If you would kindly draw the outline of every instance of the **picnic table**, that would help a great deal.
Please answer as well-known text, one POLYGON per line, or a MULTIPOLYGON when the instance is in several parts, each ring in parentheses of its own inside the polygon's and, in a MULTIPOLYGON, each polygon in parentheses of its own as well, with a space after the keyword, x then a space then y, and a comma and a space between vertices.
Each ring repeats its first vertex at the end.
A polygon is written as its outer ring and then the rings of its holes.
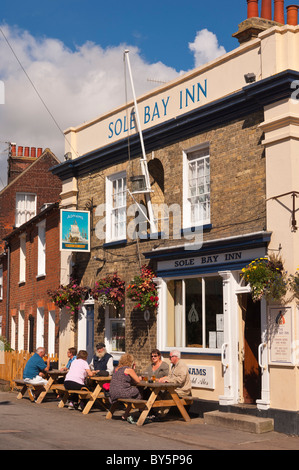
POLYGON ((31 390, 37 391, 41 390, 41 391, 35 403, 41 404, 47 394, 51 390, 56 389, 56 385, 60 377, 65 377, 68 371, 51 370, 46 373, 47 381, 46 385, 30 383, 20 379, 14 379, 15 384, 19 387, 22 387, 17 397, 18 399, 22 399, 27 390, 28 390, 30 400, 34 402, 34 398, 31 392, 31 390))
POLYGON ((192 404, 193 400, 192 397, 179 397, 176 391, 177 385, 169 382, 167 383, 141 381, 137 386, 144 389, 148 388, 151 392, 148 399, 144 400, 125 398, 120 398, 117 402, 113 403, 105 418, 108 419, 112 419, 113 414, 122 403, 127 407, 129 407, 129 411, 132 409, 137 409, 142 410, 136 425, 141 427, 144 423, 152 408, 157 408, 164 409, 176 406, 180 412, 184 420, 188 422, 192 420, 185 408, 186 405, 192 404), (167 395, 160 392, 167 391, 167 395))
POLYGON ((73 394, 77 394, 80 399, 86 399, 88 400, 81 414, 88 414, 90 410, 96 401, 96 400, 107 410, 110 405, 109 400, 106 396, 103 390, 103 384, 111 381, 112 376, 96 376, 88 378, 89 383, 93 383, 96 384, 95 388, 87 386, 80 390, 67 390, 63 387, 64 388, 60 387, 60 390, 63 390, 63 397, 57 407, 62 408, 66 405, 65 404, 69 398, 73 394))

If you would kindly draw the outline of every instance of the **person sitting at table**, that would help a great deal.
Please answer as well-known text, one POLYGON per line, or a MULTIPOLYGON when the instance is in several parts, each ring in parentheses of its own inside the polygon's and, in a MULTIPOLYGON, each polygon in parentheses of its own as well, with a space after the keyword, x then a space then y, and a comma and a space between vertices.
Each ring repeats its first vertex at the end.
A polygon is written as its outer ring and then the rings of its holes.
POLYGON ((66 365, 59 370, 63 371, 68 371, 70 368, 72 362, 76 359, 77 349, 74 347, 72 347, 67 350, 67 356, 69 360, 68 361, 66 365))
MULTIPOLYGON (((72 362, 69 370, 66 376, 64 381, 64 385, 65 389, 70 390, 81 390, 85 385, 85 380, 88 376, 92 376, 96 375, 96 371, 91 371, 87 361, 88 355, 87 351, 83 350, 80 350, 77 355, 76 359, 72 362)), ((69 409, 75 409, 78 405, 78 395, 74 394, 70 396, 70 400, 68 406, 69 409)))
MULTIPOLYGON (((50 368, 50 357, 47 358, 47 365, 43 359, 45 355, 46 351, 44 347, 38 347, 35 353, 30 357, 25 366, 23 373, 23 381, 36 385, 40 385, 42 387, 48 383, 45 377, 46 372, 48 372, 50 368)), ((36 400, 41 390, 40 391, 36 391, 33 397, 36 400)))
POLYGON ((112 355, 107 352, 106 348, 104 343, 98 343, 96 346, 96 350, 94 355, 90 364, 90 369, 96 371, 98 376, 107 376, 112 375, 113 371, 113 359, 112 355))
MULTIPOLYGON (((137 375, 135 371, 135 364, 133 355, 126 353, 120 358, 118 366, 115 369, 113 373, 110 385, 110 401, 113 405, 120 398, 130 398, 141 399, 142 395, 139 389, 136 385, 140 382, 140 378, 137 375)), ((132 416, 129 417, 129 411, 127 408, 122 418, 123 420, 127 420, 130 422, 134 422, 132 416)))
POLYGON ((151 363, 145 370, 144 375, 148 376, 149 380, 153 375, 157 379, 167 376, 169 373, 169 366, 166 362, 162 360, 161 352, 157 349, 153 349, 150 356, 151 358, 151 363))
POLYGON ((170 382, 174 383, 178 386, 175 390, 177 394, 181 397, 188 396, 192 395, 191 387, 192 389, 190 377, 187 365, 181 360, 181 355, 180 351, 174 350, 170 352, 171 369, 170 373, 166 376, 159 379, 159 382, 170 382))

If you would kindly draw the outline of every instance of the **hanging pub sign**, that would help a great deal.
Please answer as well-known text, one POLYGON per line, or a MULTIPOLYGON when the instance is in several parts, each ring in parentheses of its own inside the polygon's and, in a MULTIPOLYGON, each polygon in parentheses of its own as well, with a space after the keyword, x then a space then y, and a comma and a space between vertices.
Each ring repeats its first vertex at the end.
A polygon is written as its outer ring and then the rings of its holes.
POLYGON ((67 210, 61 209, 60 214, 60 247, 61 251, 88 252, 90 251, 90 211, 85 211, 67 210))

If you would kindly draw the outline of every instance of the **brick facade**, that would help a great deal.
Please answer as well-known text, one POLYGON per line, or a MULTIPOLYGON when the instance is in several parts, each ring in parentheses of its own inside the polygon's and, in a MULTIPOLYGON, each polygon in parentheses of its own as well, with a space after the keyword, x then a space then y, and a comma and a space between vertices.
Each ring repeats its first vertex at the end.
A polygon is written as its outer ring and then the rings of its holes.
MULTIPOLYGON (((261 143, 262 133, 258 125, 264 120, 262 111, 222 125, 205 132, 194 132, 194 136, 154 150, 151 154, 147 155, 152 185, 158 180, 154 176, 155 168, 160 168, 159 174, 164 173, 164 180, 152 196, 154 202, 163 202, 169 206, 173 204, 182 205, 182 189, 183 151, 208 142, 210 153, 211 189, 211 226, 204 232, 204 241, 213 240, 256 232, 264 231, 266 224, 265 181, 265 160, 261 143), (160 163, 154 166, 152 161, 160 163)), ((91 173, 78 179, 78 209, 83 210, 90 204, 91 194, 93 206, 92 221, 91 255, 76 254, 76 264, 79 276, 84 284, 92 287, 95 280, 116 271, 128 285, 135 275, 139 273, 140 264, 147 263, 142 254, 158 247, 174 246, 184 243, 184 240, 159 240, 129 240, 123 245, 103 245, 103 241, 97 238, 94 230, 99 219, 95 213, 96 207, 105 203, 105 180, 107 176, 126 170, 128 185, 131 176, 140 173, 139 161, 135 159, 108 168, 98 173, 91 173), (105 261, 94 260, 94 256, 105 261)), ((151 320, 147 323, 143 317, 143 313, 132 311, 132 304, 126 298, 126 351, 134 353, 139 365, 148 363, 150 349, 156 346, 156 326, 155 315, 151 315, 151 320)), ((104 339, 104 315, 102 310, 95 307, 95 342, 104 339)), ((127 199, 127 207, 134 202, 128 194, 127 199)), ((142 196, 136 196, 137 202, 142 201, 142 196)))
MULTIPOLYGON (((51 173, 50 168, 60 162, 48 148, 43 153, 39 148, 38 157, 19 156, 11 155, 9 159, 9 183, 0 193, 0 236, 1 250, 0 263, 3 269, 3 294, 0 303, 0 315, 2 319, 2 333, 10 342, 12 338, 11 322, 13 316, 15 323, 15 344, 18 345, 18 314, 20 310, 24 311, 25 318, 24 327, 24 350, 32 350, 39 346, 35 344, 36 332, 36 317, 37 305, 44 307, 44 343, 47 348, 48 330, 48 309, 49 298, 47 294, 48 289, 58 287, 60 282, 59 220, 59 200, 62 187, 60 179, 51 173), (16 196, 17 192, 32 193, 36 194, 36 216, 18 228, 15 227, 16 205, 16 196), (37 225, 42 219, 46 219, 46 276, 37 278, 37 248, 38 230, 37 225), (20 234, 26 235, 26 279, 24 283, 19 283, 20 251, 20 234), (30 323, 32 340, 30 346, 28 330, 30 323), (52 204, 49 208, 41 210, 45 204, 52 204), (9 283, 8 280, 8 268, 9 270, 9 283)), ((58 352, 58 332, 59 324, 58 309, 56 312, 55 352, 58 352)))

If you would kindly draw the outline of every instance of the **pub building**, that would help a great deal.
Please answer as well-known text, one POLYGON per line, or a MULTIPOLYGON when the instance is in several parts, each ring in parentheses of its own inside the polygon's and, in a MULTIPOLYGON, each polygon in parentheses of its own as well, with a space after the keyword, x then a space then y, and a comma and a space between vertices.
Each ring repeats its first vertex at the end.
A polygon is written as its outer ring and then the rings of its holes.
MULTIPOLYGON (((195 401, 192 409, 200 412, 214 409, 233 410, 239 407, 258 416, 274 418, 275 430, 298 434, 299 387, 298 310, 296 300, 279 301, 253 300, 250 286, 242 281, 242 269, 255 259, 274 254, 283 260, 284 270, 294 275, 299 264, 299 242, 296 218, 299 184, 299 31, 297 6, 284 7, 284 1, 263 0, 260 8, 257 0, 247 0, 247 18, 238 25, 235 49, 97 118, 66 130, 66 160, 51 170, 62 179, 61 209, 87 211, 90 215, 90 253, 61 251, 62 284, 75 272, 83 286, 93 286, 95 281, 115 272, 129 285, 143 264, 154 269, 159 300, 156 311, 143 312, 133 309, 132 301, 126 299, 124 307, 119 311, 101 305, 91 297, 83 304, 76 330, 64 328, 60 335, 60 347, 66 349, 73 340, 79 348, 92 350, 97 341, 104 341, 116 362, 124 351, 134 354, 139 372, 149 362, 151 349, 158 347, 167 361, 171 349, 179 349, 190 370, 195 401)), ((126 63, 130 72, 129 52, 125 51, 126 63)))

